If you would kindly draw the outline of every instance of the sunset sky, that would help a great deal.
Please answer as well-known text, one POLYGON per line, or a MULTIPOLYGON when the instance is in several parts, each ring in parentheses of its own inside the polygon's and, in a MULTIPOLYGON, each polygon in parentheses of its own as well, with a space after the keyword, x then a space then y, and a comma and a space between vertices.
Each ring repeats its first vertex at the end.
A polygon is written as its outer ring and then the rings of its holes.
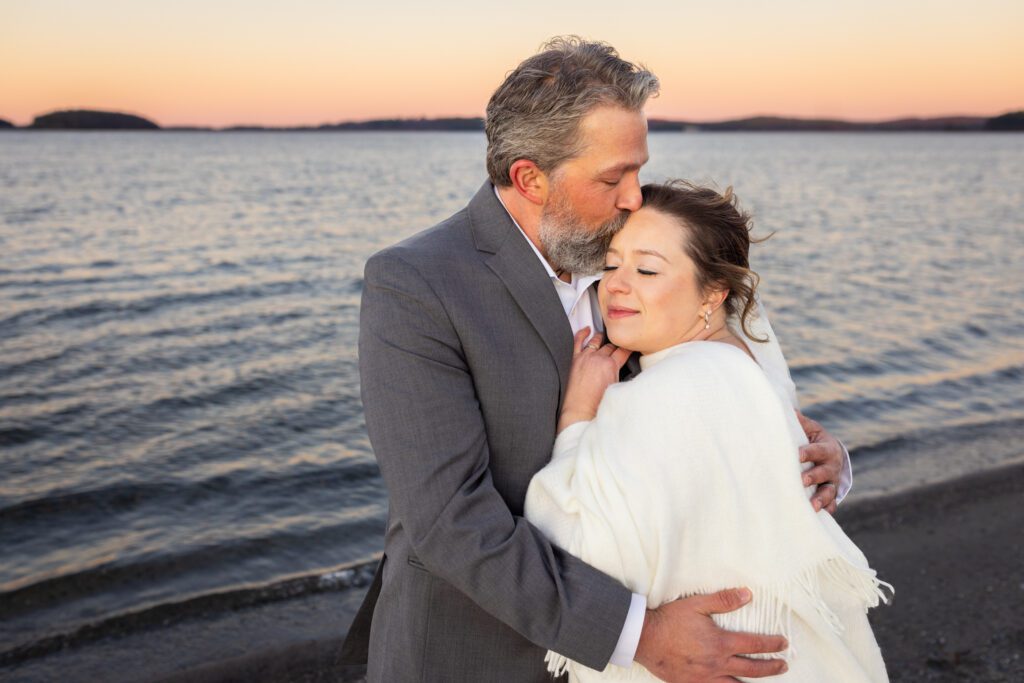
POLYGON ((296 125, 399 116, 481 116, 488 97, 508 71, 552 35, 571 33, 612 43, 625 58, 643 63, 662 78, 662 94, 647 110, 653 117, 710 120, 760 114, 846 118, 859 120, 956 114, 991 115, 1024 108, 1024 3, 1019 0, 867 0, 843 2, 824 0, 650 0, 646 2, 563 2, 527 0, 507 4, 464 0, 351 2, 347 0, 0 0, 0 116, 23 126, 40 113, 63 108, 88 108, 134 112, 165 125, 296 125))

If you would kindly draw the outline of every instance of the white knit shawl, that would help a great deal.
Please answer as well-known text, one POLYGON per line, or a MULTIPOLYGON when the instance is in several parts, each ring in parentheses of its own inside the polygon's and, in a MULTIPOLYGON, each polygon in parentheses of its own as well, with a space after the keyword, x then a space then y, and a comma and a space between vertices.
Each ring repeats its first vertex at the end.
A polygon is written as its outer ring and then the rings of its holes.
MULTIPOLYGON (((798 448, 806 440, 791 407, 783 403, 786 387, 774 389, 761 368, 736 347, 714 342, 688 342, 642 358, 644 371, 632 381, 609 387, 593 420, 570 425, 556 440, 552 461, 532 479, 526 499, 526 517, 557 544, 646 597, 651 608, 677 598, 746 585, 754 592, 751 604, 713 619, 728 630, 788 636, 791 647, 785 654, 791 671, 771 680, 862 683, 887 680, 885 668, 864 613, 884 596, 863 555, 826 512, 815 513, 808 500, 811 491, 802 487, 798 448)), ((629 669, 609 665, 602 674, 550 651, 547 660, 553 674, 567 669, 575 681, 656 680, 638 663, 629 669)))

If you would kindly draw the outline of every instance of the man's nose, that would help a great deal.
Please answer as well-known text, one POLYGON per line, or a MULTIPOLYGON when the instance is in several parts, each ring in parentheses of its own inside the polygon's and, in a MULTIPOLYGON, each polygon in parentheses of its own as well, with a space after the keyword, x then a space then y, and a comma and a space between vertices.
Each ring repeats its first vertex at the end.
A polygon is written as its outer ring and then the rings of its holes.
POLYGON ((618 197, 617 208, 624 211, 634 212, 640 208, 642 204, 642 195, 638 176, 629 179, 631 180, 627 183, 625 181, 618 197))

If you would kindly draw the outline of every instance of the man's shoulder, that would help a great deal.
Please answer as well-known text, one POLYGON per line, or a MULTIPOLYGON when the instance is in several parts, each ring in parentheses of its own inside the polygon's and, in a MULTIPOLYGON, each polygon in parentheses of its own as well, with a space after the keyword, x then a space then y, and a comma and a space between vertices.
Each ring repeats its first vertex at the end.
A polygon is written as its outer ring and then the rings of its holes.
POLYGON ((410 236, 374 254, 369 261, 402 262, 419 270, 438 271, 442 269, 448 275, 467 269, 472 273, 492 255, 502 250, 516 231, 513 221, 500 202, 491 183, 486 181, 467 204, 460 210, 434 226, 410 236))
POLYGON ((475 244, 470 214, 468 206, 428 229, 416 233, 375 253, 365 262, 364 283, 404 287, 428 287, 440 296, 473 291, 482 279, 491 276, 486 263, 489 254, 478 250, 475 244))
POLYGON ((467 208, 463 209, 437 224, 414 234, 373 254, 368 261, 383 261, 387 262, 400 261, 419 269, 433 267, 443 263, 450 266, 455 259, 463 259, 475 253, 471 229, 471 223, 467 208))

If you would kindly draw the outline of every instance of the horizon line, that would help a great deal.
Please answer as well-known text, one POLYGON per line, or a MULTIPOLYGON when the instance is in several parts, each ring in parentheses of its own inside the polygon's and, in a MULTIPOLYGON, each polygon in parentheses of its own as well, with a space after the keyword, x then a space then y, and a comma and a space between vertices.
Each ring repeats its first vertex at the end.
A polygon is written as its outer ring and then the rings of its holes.
MULTIPOLYGON (((380 122, 405 122, 459 120, 485 120, 482 115, 404 116, 386 116, 296 124, 267 124, 251 122, 220 125, 191 123, 163 124, 151 117, 133 111, 121 110, 66 107, 50 110, 34 116, 30 123, 19 124, 0 115, 0 120, 6 121, 17 128, 30 128, 37 118, 54 114, 72 112, 94 112, 108 114, 120 114, 138 117, 154 123, 162 129, 187 128, 222 130, 237 128, 290 129, 315 128, 330 126, 356 125, 380 122)), ((988 119, 1024 111, 1023 106, 1019 108, 1010 108, 996 114, 978 114, 954 113, 935 115, 906 114, 897 116, 873 119, 855 119, 831 116, 788 115, 775 113, 754 113, 748 115, 699 120, 683 118, 649 117, 648 121, 695 125, 711 125, 765 118, 798 121, 809 121, 832 122, 859 125, 875 125, 902 121, 919 120, 923 121, 949 119, 988 119)))

